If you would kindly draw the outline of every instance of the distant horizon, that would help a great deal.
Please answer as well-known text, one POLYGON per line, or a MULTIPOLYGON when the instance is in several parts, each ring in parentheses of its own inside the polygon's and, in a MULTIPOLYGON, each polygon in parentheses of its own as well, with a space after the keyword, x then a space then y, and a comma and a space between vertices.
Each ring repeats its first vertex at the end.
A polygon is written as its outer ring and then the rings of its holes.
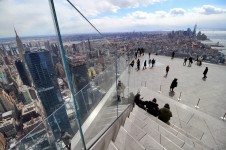
MULTIPOLYGON (((102 34, 109 34, 113 33, 111 34, 124 33, 134 33, 145 32, 143 33, 148 32, 164 32, 179 31, 185 31, 188 29, 179 29, 177 30, 159 30, 143 31, 126 31, 122 32, 124 31, 112 32, 102 32, 102 34)), ((57 36, 53 34, 47 35, 33 35, 21 36, 18 34, 21 39, 28 38, 36 38, 51 37, 55 37, 57 36)), ((98 35, 99 33, 92 32, 90 33, 79 33, 63 34, 60 35, 64 36, 68 36, 72 35, 70 36, 83 35, 90 35, 88 34, 98 35)), ((221 28, 217 29, 216 28, 214 29, 197 29, 196 32, 203 31, 226 31, 226 27, 225 29, 219 29, 221 28)), ((0 35, 0 40, 4 40, 8 39, 15 38, 15 36, 5 37, 1 37, 0 35)), ((190 29, 193 31, 193 30, 191 27, 190 29)))

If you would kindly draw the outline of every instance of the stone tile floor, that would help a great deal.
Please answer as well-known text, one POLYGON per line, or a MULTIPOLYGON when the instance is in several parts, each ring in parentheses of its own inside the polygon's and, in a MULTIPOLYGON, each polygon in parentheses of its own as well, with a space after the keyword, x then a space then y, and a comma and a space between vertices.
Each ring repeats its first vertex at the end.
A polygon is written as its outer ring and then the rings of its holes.
MULTIPOLYGON (((176 58, 172 59, 170 57, 151 55, 151 59, 156 59, 156 65, 152 68, 148 68, 144 70, 136 71, 136 63, 134 67, 135 68, 131 68, 130 86, 136 88, 140 87, 144 87, 146 81, 146 87, 154 91, 159 91, 161 86, 162 94, 171 98, 177 100, 181 91, 181 99, 180 103, 182 103, 194 108, 200 97, 199 110, 205 113, 214 117, 219 118, 223 116, 226 111, 226 66, 217 65, 204 62, 202 66, 197 66, 195 61, 191 67, 183 66, 183 59, 176 58), (174 90, 176 95, 171 95, 169 92, 169 88, 171 83, 174 78, 178 78, 178 86, 174 90), (208 67, 207 79, 205 80, 202 79, 205 67, 208 67), (165 76, 165 69, 168 64, 170 68, 167 78, 165 76)), ((146 55, 138 58, 141 60, 141 68, 143 68, 143 64, 144 60, 148 60, 148 55, 146 55)), ((128 82, 126 79, 123 81, 128 82)))

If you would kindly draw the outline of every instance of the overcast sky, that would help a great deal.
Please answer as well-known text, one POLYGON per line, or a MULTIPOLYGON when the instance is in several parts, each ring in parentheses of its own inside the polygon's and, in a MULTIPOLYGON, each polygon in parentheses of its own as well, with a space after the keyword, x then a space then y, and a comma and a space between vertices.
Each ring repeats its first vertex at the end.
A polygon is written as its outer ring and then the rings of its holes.
MULTIPOLYGON (((196 23, 199 29, 226 29, 226 0, 70 0, 96 27, 96 28, 102 32, 145 31, 168 30, 187 29, 189 26, 192 30, 196 23)), ((20 36, 49 35, 54 35, 55 33, 48 0, 0 0, 0 37, 8 37, 15 36, 13 25, 20 36)), ((94 29, 74 10, 66 0, 54 0, 62 35, 63 34, 86 33, 96 33, 94 29)))

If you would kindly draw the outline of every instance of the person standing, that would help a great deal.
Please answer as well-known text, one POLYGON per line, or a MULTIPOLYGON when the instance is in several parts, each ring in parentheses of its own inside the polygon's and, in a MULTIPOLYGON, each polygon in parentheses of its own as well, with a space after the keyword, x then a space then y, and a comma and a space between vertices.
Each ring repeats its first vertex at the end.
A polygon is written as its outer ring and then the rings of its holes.
POLYGON ((184 59, 184 61, 183 65, 186 66, 187 58, 186 56, 184 59))
POLYGON ((121 101, 121 94, 123 99, 124 98, 124 94, 125 86, 121 81, 118 81, 117 90, 117 100, 120 101, 121 101))
POLYGON ((192 57, 189 57, 189 62, 188 66, 192 67, 191 66, 191 65, 193 62, 192 57))
POLYGON ((135 53, 135 59, 137 59, 137 57, 138 53, 136 51, 135 53))
POLYGON ((208 69, 208 67, 206 67, 203 73, 204 77, 203 76, 204 79, 207 78, 206 73, 207 75, 208 69))
POLYGON ((130 64, 131 67, 135 66, 134 65, 134 60, 132 60, 132 62, 130 64))
POLYGON ((143 70, 146 69, 146 64, 147 66, 146 61, 146 59, 144 62, 143 70))
POLYGON ((144 51, 145 51, 143 47, 142 48, 142 53, 144 57, 144 51))
POLYGON ((151 53, 149 51, 149 60, 150 58, 151 53))
POLYGON ((61 130, 61 138, 60 138, 63 142, 65 145, 67 149, 68 150, 72 149, 71 148, 71 140, 72 136, 67 132, 63 130, 61 130))
POLYGON ((152 61, 150 57, 149 59, 149 63, 148 61, 149 65, 149 69, 150 68, 152 61))
POLYGON ((171 59, 174 59, 175 52, 173 50, 171 59))
POLYGON ((140 60, 138 58, 137 63, 137 69, 139 72, 140 68, 140 60))
POLYGON ((170 125, 170 122, 169 121, 172 116, 172 112, 170 111, 170 107, 168 103, 166 103, 163 108, 162 107, 159 111, 159 114, 158 119, 159 119, 169 125, 170 125))
POLYGON ((171 84, 170 89, 170 91, 174 92, 174 88, 177 87, 178 82, 177 84, 177 78, 174 78, 174 79, 171 84))
POLYGON ((170 67, 169 68, 169 64, 166 68, 166 75, 165 76, 167 77, 170 67))
POLYGON ((153 57, 152 62, 152 68, 153 68, 155 63, 155 59, 153 57))
POLYGON ((140 57, 142 54, 142 49, 140 47, 140 52, 139 50, 140 53, 140 57))

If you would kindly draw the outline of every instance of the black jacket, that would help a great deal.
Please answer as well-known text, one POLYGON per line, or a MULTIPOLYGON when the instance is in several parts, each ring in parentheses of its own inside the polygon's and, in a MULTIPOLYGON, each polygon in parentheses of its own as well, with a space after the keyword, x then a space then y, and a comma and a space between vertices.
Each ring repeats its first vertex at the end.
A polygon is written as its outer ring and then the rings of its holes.
POLYGON ((170 88, 173 88, 177 87, 177 80, 173 80, 171 84, 170 88))
POLYGON ((146 102, 146 104, 147 112, 151 114, 156 117, 159 115, 159 109, 158 104, 155 103, 151 101, 150 101, 146 102))

